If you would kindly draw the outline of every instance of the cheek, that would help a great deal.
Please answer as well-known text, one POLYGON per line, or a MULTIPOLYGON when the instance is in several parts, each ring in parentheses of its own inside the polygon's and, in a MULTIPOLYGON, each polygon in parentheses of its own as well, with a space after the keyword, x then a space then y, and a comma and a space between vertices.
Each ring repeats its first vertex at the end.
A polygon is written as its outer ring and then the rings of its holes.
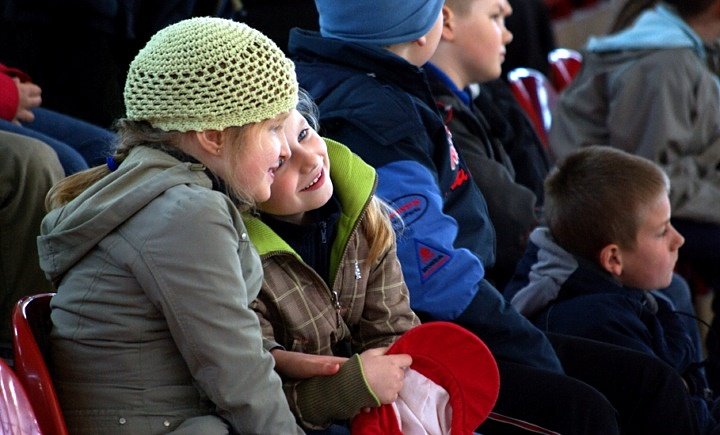
POLYGON ((292 193, 292 186, 291 188, 292 181, 287 177, 278 177, 277 174, 274 180, 270 187, 270 198, 260 207, 265 211, 271 214, 284 214, 289 204, 292 204, 293 200, 292 193))
POLYGON ((500 64, 500 54, 503 46, 502 39, 502 34, 496 26, 490 29, 486 28, 484 31, 476 35, 474 46, 475 48, 475 58, 478 65, 482 65, 483 69, 492 70, 499 68, 500 64))
POLYGON ((276 177, 273 182, 271 186, 271 199, 274 204, 281 204, 289 200, 290 184, 291 184, 289 179, 280 177, 281 178, 276 177))
POLYGON ((247 185, 248 184, 252 184, 252 180, 258 180, 260 175, 261 169, 259 162, 256 160, 246 161, 248 160, 242 160, 236 167, 236 174, 238 179, 247 185))
POLYGON ((270 138, 264 142, 261 153, 262 157, 261 157, 264 162, 268 162, 273 163, 279 159, 280 153, 280 141, 276 138, 270 138))
POLYGON ((642 257, 643 259, 642 264, 636 265, 643 277, 644 281, 652 283, 651 287, 657 288, 661 288, 665 287, 669 284, 675 264, 675 258, 665 247, 665 251, 660 249, 652 253, 648 253, 642 257))

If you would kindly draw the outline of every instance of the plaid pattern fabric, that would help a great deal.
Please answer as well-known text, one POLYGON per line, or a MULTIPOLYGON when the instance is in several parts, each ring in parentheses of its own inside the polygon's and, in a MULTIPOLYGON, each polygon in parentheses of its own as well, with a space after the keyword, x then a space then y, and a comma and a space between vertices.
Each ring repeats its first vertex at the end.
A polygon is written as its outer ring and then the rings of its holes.
POLYGON ((332 289, 327 286, 318 274, 289 251, 272 253, 263 258, 264 279, 260 294, 252 306, 259 315, 264 337, 276 342, 287 350, 313 354, 332 355, 334 345, 347 339, 351 344, 352 351, 359 353, 367 349, 388 345, 404 332, 419 323, 409 306, 408 290, 403 280, 401 269, 394 249, 386 253, 373 268, 364 259, 368 253, 367 240, 356 231, 349 240, 332 289))
MULTIPOLYGON (((420 321, 410 308, 408 290, 404 282, 395 248, 387 252, 372 266, 365 259, 368 253, 367 239, 356 230, 348 241, 347 247, 339 265, 333 288, 329 288, 317 273, 291 251, 274 251, 262 257, 264 276, 261 292, 251 306, 258 315, 264 339, 278 344, 289 350, 312 354, 332 355, 334 347, 341 342, 349 342, 351 352, 360 353, 367 349, 389 345, 420 321)), ((313 379, 315 386, 301 391, 298 380, 284 379, 284 390, 291 409, 304 427, 320 430, 323 426, 305 419, 300 407, 312 409, 315 416, 323 415, 327 420, 348 418, 360 408, 377 404, 368 401, 372 395, 364 381, 357 383, 363 375, 357 362, 351 368, 333 376, 313 379), (323 393, 337 389, 350 388, 348 403, 331 403, 323 393), (351 414, 336 414, 352 409, 351 414)))

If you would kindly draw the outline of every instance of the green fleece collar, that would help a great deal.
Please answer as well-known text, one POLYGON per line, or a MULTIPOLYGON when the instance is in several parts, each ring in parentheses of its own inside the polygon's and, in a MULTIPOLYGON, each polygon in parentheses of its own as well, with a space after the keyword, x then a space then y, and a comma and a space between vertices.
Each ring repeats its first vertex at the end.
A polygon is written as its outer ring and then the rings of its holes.
MULTIPOLYGON (((374 169, 343 145, 330 139, 324 138, 328 148, 328 153, 331 164, 330 174, 333 184, 335 193, 341 203, 342 211, 338 224, 338 232, 332 248, 330 274, 332 278, 336 272, 338 261, 353 230, 364 212, 371 197, 374 193, 376 185, 376 174, 374 169)), ((251 240, 261 256, 277 251, 286 251, 298 256, 290 246, 256 216, 246 213, 243 217, 251 240)))

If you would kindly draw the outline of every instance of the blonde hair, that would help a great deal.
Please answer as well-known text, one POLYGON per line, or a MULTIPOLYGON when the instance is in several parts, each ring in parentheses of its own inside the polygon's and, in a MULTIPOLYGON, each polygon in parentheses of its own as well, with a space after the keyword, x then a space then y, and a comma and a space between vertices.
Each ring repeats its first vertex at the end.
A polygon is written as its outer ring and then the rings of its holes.
MULTIPOLYGON (((134 121, 122 119, 115 124, 119 134, 119 143, 116 151, 111 160, 120 165, 134 147, 145 146, 166 151, 180 150, 177 145, 184 141, 193 140, 194 132, 165 131, 155 128, 145 121, 134 121)), ((272 120, 266 120, 260 122, 237 127, 229 127, 221 131, 225 138, 224 142, 229 144, 226 148, 228 152, 226 173, 232 178, 226 180, 226 194, 235 200, 236 205, 243 210, 254 207, 255 202, 236 177, 235 167, 238 160, 242 158, 243 152, 249 146, 259 146, 257 141, 248 140, 248 132, 251 126, 256 125, 261 126, 272 120)), ((54 185, 47 194, 45 205, 48 211, 63 206, 78 196, 86 189, 112 172, 107 165, 101 165, 69 176, 54 185)))
POLYGON ((470 12, 472 4, 478 0, 445 0, 445 5, 449 7, 453 12, 460 16, 466 16, 470 12))
POLYGON ((394 209, 374 195, 369 203, 364 217, 362 221, 361 228, 369 243, 368 263, 372 264, 377 261, 381 260, 381 256, 386 252, 392 248, 396 241, 395 233, 390 216, 395 214, 394 209))

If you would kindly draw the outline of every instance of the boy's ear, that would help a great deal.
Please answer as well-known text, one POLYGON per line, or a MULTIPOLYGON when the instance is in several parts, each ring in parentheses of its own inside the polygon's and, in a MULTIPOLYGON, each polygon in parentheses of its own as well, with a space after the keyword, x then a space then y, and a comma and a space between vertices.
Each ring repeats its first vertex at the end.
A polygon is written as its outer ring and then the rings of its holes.
MULTIPOLYGON (((454 37, 455 22, 454 20, 455 14, 448 6, 444 5, 442 8, 443 21, 443 25, 441 37, 443 39, 453 39, 454 37)), ((414 41, 420 46, 424 46, 427 42, 427 36, 423 36, 414 41)))
POLYGON ((602 248, 599 254, 599 261, 602 268, 614 276, 619 277, 622 273, 623 266, 622 259, 622 254, 618 245, 614 244, 609 244, 602 248))
POLYGON ((222 147, 222 132, 217 130, 206 130, 202 131, 199 131, 195 133, 199 143, 202 150, 213 155, 219 154, 222 147))
POLYGON ((442 8, 443 21, 442 38, 447 40, 451 40, 454 38, 455 24, 455 15, 453 11, 446 4, 442 8))

